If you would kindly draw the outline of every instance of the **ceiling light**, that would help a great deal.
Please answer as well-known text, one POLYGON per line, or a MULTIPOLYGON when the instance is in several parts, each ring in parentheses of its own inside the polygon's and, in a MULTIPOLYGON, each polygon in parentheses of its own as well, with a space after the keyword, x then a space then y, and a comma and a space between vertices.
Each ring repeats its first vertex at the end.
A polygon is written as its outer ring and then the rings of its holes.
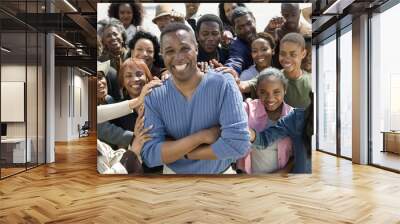
POLYGON ((74 45, 60 36, 56 34, 53 35, 63 42, 73 48, 75 48, 75 45, 74 45))
POLYGON ((7 53, 10 53, 12 51, 4 47, 1 47, 1 49, 0 47, 1 51, 3 51, 7 53))
POLYGON ((85 70, 78 67, 78 71, 79 70, 84 73, 90 76, 91 74, 92 76, 92 74, 85 70))
POLYGON ((325 10, 324 11, 322 14, 326 15, 333 14, 342 14, 344 9, 348 7, 348 6, 354 2, 354 0, 336 0, 334 3, 325 10))
POLYGON ((67 1, 69 0, 64 0, 65 4, 67 4, 74 12, 78 12, 78 11, 72 4, 67 1))

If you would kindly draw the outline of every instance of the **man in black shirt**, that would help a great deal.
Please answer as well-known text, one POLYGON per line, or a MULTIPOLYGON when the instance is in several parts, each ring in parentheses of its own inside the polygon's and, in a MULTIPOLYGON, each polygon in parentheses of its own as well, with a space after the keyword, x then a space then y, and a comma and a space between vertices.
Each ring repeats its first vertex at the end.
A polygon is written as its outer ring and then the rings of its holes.
POLYGON ((222 38, 223 30, 223 26, 222 22, 218 16, 210 14, 206 14, 199 19, 196 26, 196 34, 197 40, 199 44, 199 52, 197 58, 198 62, 209 62, 214 59, 219 63, 224 64, 228 56, 227 50, 224 50, 219 46, 221 42, 222 38))

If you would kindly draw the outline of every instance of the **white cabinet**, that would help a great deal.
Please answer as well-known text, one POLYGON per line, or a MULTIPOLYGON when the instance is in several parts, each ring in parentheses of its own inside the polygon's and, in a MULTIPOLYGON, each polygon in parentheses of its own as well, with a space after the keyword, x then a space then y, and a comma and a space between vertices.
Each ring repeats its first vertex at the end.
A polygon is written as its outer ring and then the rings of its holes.
POLYGON ((2 158, 6 160, 6 162, 11 163, 20 163, 31 162, 32 153, 31 155, 32 142, 30 138, 27 138, 27 140, 25 143, 25 138, 9 138, 5 139, 2 139, 1 142, 2 158), (25 145, 27 142, 27 147, 25 152, 25 145), (12 161, 11 159, 12 156, 12 161))

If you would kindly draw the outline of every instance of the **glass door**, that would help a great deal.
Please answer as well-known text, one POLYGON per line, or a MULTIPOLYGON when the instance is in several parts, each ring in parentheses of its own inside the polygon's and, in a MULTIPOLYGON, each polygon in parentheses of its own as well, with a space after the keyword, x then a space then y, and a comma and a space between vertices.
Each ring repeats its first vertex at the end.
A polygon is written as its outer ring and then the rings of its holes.
POLYGON ((399 98, 400 94, 400 76, 398 56, 400 48, 397 31, 392 27, 397 27, 400 20, 400 3, 393 7, 379 14, 374 14, 371 20, 371 63, 372 67, 371 72, 371 76, 370 119, 372 123, 370 126, 371 148, 370 154, 372 164, 383 167, 395 170, 400 171, 400 102, 399 98))
POLYGON ((348 158, 352 158, 352 30, 350 25, 341 31, 341 35, 339 39, 340 43, 340 156, 348 158))
POLYGON ((317 102, 318 112, 318 150, 324 151, 329 153, 336 154, 337 145, 336 124, 336 97, 337 99, 336 82, 336 34, 319 45, 318 52, 318 84, 317 102))
POLYGON ((0 147, 0 178, 4 178, 37 166, 37 165, 45 163, 45 76, 45 62, 46 58, 45 47, 46 42, 44 34, 22 21, 26 19, 27 13, 41 13, 45 12, 45 1, 36 1, 32 2, 22 1, 12 1, 4 0, 1 5, 2 9, 0 12, 0 45, 1 49, 0 64, 0 81, 1 103, 0 107, 1 129, 2 137, 0 147), (15 9, 14 13, 9 12, 7 9, 15 9))

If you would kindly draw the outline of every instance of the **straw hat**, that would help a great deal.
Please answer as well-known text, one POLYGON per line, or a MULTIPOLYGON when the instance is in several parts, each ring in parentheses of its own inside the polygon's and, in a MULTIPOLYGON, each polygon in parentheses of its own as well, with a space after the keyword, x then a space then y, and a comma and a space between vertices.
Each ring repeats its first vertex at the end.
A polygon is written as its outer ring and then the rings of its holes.
POLYGON ((152 21, 154 24, 156 19, 157 20, 159 18, 163 16, 170 15, 173 10, 170 4, 160 4, 156 6, 156 11, 155 16, 152 21))
POLYGON ((167 15, 173 17, 174 21, 177 22, 183 22, 185 21, 185 17, 182 13, 178 12, 173 9, 172 9, 171 5, 166 3, 167 4, 161 4, 157 5, 156 9, 156 13, 154 18, 153 18, 152 22, 156 24, 155 20, 156 21, 159 18, 167 15))
POLYGON ((97 72, 102 72, 104 75, 105 76, 107 75, 110 68, 110 60, 103 62, 99 62, 98 60, 97 65, 97 72))

